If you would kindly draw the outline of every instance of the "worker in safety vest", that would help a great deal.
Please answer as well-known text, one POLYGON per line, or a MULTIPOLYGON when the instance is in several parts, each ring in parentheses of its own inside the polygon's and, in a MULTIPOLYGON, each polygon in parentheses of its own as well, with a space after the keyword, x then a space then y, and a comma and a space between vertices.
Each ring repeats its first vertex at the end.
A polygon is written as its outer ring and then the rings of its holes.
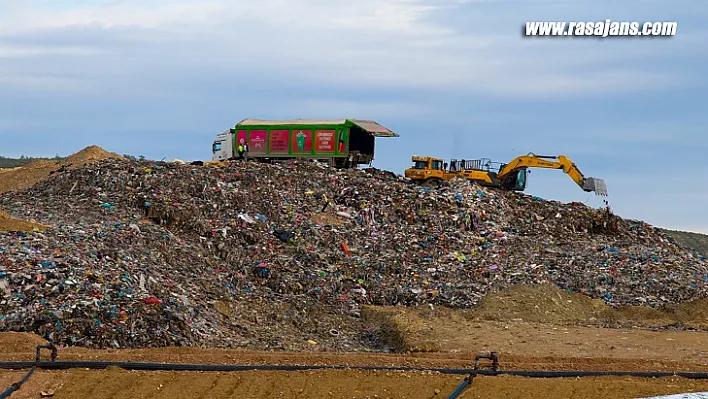
POLYGON ((243 160, 244 159, 244 155, 246 151, 245 139, 241 139, 239 144, 237 148, 239 159, 243 160))

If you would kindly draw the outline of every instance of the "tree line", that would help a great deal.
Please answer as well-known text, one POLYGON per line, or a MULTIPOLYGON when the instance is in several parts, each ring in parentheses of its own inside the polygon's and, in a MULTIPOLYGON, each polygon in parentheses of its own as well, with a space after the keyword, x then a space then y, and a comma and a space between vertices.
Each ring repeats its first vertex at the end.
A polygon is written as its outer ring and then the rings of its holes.
MULTIPOLYGON (((67 158, 57 155, 51 158, 45 157, 30 157, 23 155, 18 158, 15 158, 0 156, 0 169, 7 168, 14 168, 24 166, 34 161, 40 160, 61 161, 65 160, 67 158)), ((123 155, 124 158, 136 161, 143 161, 147 159, 143 155, 137 156, 126 154, 123 155)))
POLYGON ((40 160, 44 160, 61 161, 65 158, 58 155, 52 158, 42 157, 30 157, 23 155, 18 158, 12 158, 8 157, 0 156, 0 168, 11 168, 20 167, 30 163, 34 161, 40 160))

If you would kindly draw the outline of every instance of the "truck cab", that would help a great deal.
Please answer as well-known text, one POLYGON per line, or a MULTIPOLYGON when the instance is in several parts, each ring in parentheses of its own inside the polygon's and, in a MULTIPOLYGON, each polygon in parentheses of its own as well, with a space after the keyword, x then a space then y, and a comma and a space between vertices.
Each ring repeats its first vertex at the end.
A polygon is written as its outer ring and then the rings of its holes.
POLYGON ((233 148, 233 137, 234 139, 233 128, 218 135, 212 145, 212 161, 223 161, 231 159, 234 157, 233 148))

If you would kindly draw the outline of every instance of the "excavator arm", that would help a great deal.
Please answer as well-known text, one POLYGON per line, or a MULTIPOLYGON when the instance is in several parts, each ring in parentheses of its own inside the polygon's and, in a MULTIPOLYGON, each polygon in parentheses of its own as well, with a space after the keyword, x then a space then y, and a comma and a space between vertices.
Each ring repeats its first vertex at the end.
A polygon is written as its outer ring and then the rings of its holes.
POLYGON ((504 166, 497 175, 498 179, 503 180, 520 169, 529 167, 553 169, 561 169, 582 188, 585 192, 594 192, 598 195, 603 196, 608 196, 606 185, 603 179, 595 178, 586 178, 572 161, 564 155, 554 156, 542 156, 531 153, 530 154, 518 157, 513 160, 504 166))

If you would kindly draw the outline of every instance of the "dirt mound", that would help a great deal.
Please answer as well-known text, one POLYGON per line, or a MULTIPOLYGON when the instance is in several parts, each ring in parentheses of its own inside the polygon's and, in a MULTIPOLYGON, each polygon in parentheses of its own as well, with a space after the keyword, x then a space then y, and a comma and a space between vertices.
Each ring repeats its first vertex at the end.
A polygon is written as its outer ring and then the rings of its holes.
POLYGON ((10 215, 0 210, 0 231, 21 231, 25 232, 37 230, 40 231, 44 231, 47 227, 32 221, 25 221, 12 218, 10 215))
POLYGON ((0 334, 0 342, 3 342, 0 346, 0 354, 5 355, 15 353, 33 353, 38 345, 44 345, 48 342, 35 334, 18 332, 4 332, 0 334))
POLYGON ((51 173, 60 167, 60 162, 45 160, 37 160, 23 167, 12 169, 0 174, 0 194, 12 191, 16 191, 28 188, 41 181, 49 177, 51 173))
MULTIPOLYGON (((626 328, 607 328, 589 325, 568 325, 508 320, 504 321, 475 321, 462 316, 461 312, 402 308, 390 309, 366 309, 362 314, 368 320, 379 317, 378 322, 390 326, 399 326, 398 330, 388 331, 389 347, 394 352, 428 352, 432 345, 437 346, 438 353, 416 354, 421 357, 445 356, 451 359, 465 353, 475 353, 497 351, 502 357, 503 368, 507 366, 511 356, 529 356, 548 359, 552 357, 586 359, 597 365, 604 364, 606 368, 620 369, 619 359, 635 359, 639 368, 656 370, 667 369, 677 370, 682 367, 657 365, 659 359, 675 359, 683 364, 698 363, 705 369, 705 354, 708 349, 706 341, 708 333, 704 331, 678 331, 674 329, 656 330, 630 325, 626 328), (411 325, 402 325, 399 321, 410 321, 411 325)), ((576 361, 557 360, 548 366, 553 369, 570 365, 576 361)), ((536 367, 540 364, 533 361, 521 367, 536 367)))
POLYGON ((474 309, 456 310, 440 307, 421 306, 414 308, 369 306, 362 309, 362 318, 369 327, 377 331, 386 345, 396 352, 419 352, 438 351, 444 348, 446 339, 459 335, 469 335, 473 330, 472 323, 482 321, 545 323, 560 325, 594 324, 601 325, 606 318, 614 316, 614 321, 632 319, 632 313, 618 314, 601 300, 593 299, 581 294, 564 291, 550 284, 519 285, 503 290, 487 294, 474 309))
POLYGON ((686 324, 698 328, 708 328, 708 298, 704 298, 680 304, 667 306, 664 309, 665 314, 680 323, 686 324))
POLYGON ((108 158, 119 159, 123 159, 123 157, 117 154, 109 152, 105 150, 100 147, 94 145, 85 148, 82 150, 68 157, 64 162, 66 164, 76 164, 83 163, 95 160, 100 160, 108 158))
POLYGON ((550 284, 542 284, 537 286, 525 285, 517 285, 505 290, 488 294, 480 303, 475 312, 475 316, 486 320, 509 319, 521 319, 525 321, 542 322, 586 322, 607 307, 602 300, 593 299, 581 294, 564 291, 550 284))
POLYGON ((630 324, 650 327, 680 325, 703 329, 708 327, 708 297, 678 304, 671 304, 658 309, 641 306, 611 306, 599 299, 593 299, 581 294, 565 291, 549 284, 539 285, 519 285, 499 292, 491 293, 482 300, 478 306, 468 314, 484 320, 500 320, 519 319, 525 321, 545 323, 586 323, 605 325, 630 324))
POLYGON ((364 306, 361 313, 362 319, 371 331, 377 335, 381 343, 389 347, 392 351, 400 353, 411 352, 438 352, 443 350, 444 339, 436 334, 430 334, 435 330, 432 326, 438 323, 457 326, 466 323, 465 311, 455 311, 445 308, 437 308, 425 306, 415 308, 364 306))
POLYGON ((582 294, 564 291, 550 284, 519 285, 488 294, 475 308, 466 310, 455 310, 439 307, 435 308, 424 306, 413 308, 367 306, 362 309, 362 317, 367 326, 377 332, 384 344, 396 352, 421 352, 445 350, 454 342, 474 335, 479 323, 494 321, 504 324, 521 323, 542 325, 629 328, 638 327, 662 331, 690 328, 704 330, 708 328, 708 299, 700 299, 680 304, 669 305, 660 309, 638 306, 612 306, 599 299, 592 299, 582 294))
POLYGON ((43 160, 38 160, 30 163, 22 167, 5 170, 0 174, 0 194, 12 191, 17 191, 29 188, 46 179, 52 174, 63 167, 69 167, 74 168, 82 166, 89 162, 109 158, 122 159, 122 157, 116 154, 108 152, 97 146, 90 146, 72 155, 63 161, 43 160))
POLYGON ((472 318, 486 320, 519 320, 531 322, 562 324, 587 324, 604 326, 640 325, 648 327, 664 327, 681 324, 699 328, 708 321, 708 300, 699 300, 677 305, 670 305, 660 310, 641 306, 612 306, 599 299, 592 299, 582 294, 565 291, 548 283, 539 285, 518 285, 502 291, 491 293, 484 298, 477 307, 468 313, 472 318))

